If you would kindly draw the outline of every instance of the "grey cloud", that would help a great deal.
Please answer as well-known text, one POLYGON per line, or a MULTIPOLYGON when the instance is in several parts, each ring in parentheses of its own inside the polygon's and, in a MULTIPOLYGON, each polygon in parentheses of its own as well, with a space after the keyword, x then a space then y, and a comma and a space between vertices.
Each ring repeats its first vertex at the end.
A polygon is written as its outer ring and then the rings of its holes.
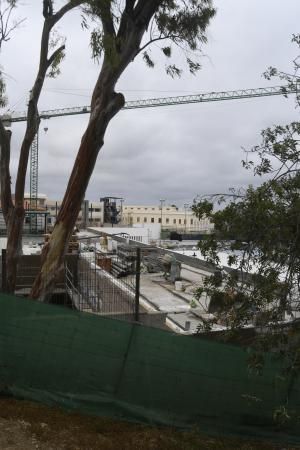
MULTIPOLYGON (((102 195, 115 195, 125 197, 128 203, 158 203, 160 197, 176 203, 191 201, 197 194, 226 191, 230 186, 237 186, 260 182, 241 167, 242 147, 248 148, 260 142, 260 130, 277 123, 285 123, 298 117, 293 101, 277 97, 128 111, 121 112, 110 124, 86 196, 94 201, 102 195)), ((154 47, 153 55, 158 64, 153 70, 147 69, 140 58, 132 64, 119 82, 117 88, 129 99, 165 96, 273 85, 276 81, 268 82, 261 77, 261 73, 271 64, 289 71, 291 61, 296 55, 296 48, 290 44, 291 33, 299 32, 298 19, 300 15, 300 3, 296 0, 286 0, 284 8, 280 0, 244 0, 240 2, 233 0, 215 0, 219 12, 209 28, 209 44, 203 48, 202 71, 195 77, 185 73, 179 81, 168 78, 164 72, 164 60, 154 47)), ((62 75, 56 80, 47 80, 39 110, 89 104, 89 97, 99 69, 91 60, 87 33, 83 33, 79 26, 80 18, 78 13, 69 16, 59 28, 67 37, 67 57, 62 66, 62 75)), ((49 128, 46 134, 41 123, 40 140, 40 165, 39 189, 51 198, 61 198, 88 118, 84 115, 50 120, 44 123, 49 128)), ((28 22, 8 44, 1 56, 5 71, 13 77, 8 79, 8 92, 11 106, 18 102, 14 109, 21 110, 25 109, 27 92, 30 88, 36 69, 38 45, 38 32, 40 28, 40 10, 32 0, 24 6, 24 13, 28 18, 28 22)), ((14 179, 17 153, 25 124, 14 124, 12 166, 14 179)))

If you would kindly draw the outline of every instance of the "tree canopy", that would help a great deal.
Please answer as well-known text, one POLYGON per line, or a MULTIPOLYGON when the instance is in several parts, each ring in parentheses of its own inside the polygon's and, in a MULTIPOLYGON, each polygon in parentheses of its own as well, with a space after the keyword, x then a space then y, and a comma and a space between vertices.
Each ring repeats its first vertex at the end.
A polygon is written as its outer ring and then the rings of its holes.
MULTIPOLYGON (((72 0, 60 2, 60 7, 52 0, 43 0, 42 5, 43 28, 41 36, 40 58, 28 105, 26 130, 21 148, 15 190, 15 203, 12 202, 9 165, 10 153, 10 141, 0 120, 1 170, 1 202, 8 230, 7 261, 7 284, 9 292, 14 290, 24 217, 24 197, 25 179, 30 148, 39 126, 38 104, 46 75, 53 76, 58 75, 60 62, 64 56, 65 44, 53 38, 54 27, 68 12, 77 7, 81 8, 81 27, 91 30, 91 42, 92 56, 100 61, 100 69, 91 100, 91 113, 88 125, 82 138, 74 165, 52 235, 43 252, 41 273, 35 282, 31 293, 32 297, 43 299, 53 287, 58 270, 62 267, 64 256, 99 152, 104 143, 104 138, 107 127, 111 120, 123 107, 125 100, 123 94, 115 92, 116 83, 132 61, 140 54, 149 68, 155 64, 151 54, 151 44, 159 44, 163 54, 168 61, 165 66, 166 73, 173 77, 180 76, 183 68, 177 66, 172 59, 176 46, 184 54, 188 70, 194 74, 201 68, 198 58, 202 46, 206 41, 206 30, 216 11, 211 0, 72 0)), ((16 7, 16 1, 9 1, 10 7, 16 7)))
MULTIPOLYGON (((273 126, 262 131, 260 144, 246 152, 246 157, 242 164, 245 169, 252 170, 256 176, 262 178, 262 182, 256 187, 250 186, 243 190, 231 190, 228 194, 206 197, 194 202, 193 210, 199 218, 205 215, 214 223, 214 233, 198 245, 207 260, 216 264, 217 272, 206 279, 203 287, 198 290, 196 297, 209 296, 219 307, 215 308, 216 320, 227 326, 230 332, 239 330, 249 324, 261 327, 264 333, 258 335, 255 345, 258 350, 272 349, 274 353, 284 356, 289 373, 300 369, 299 334, 291 331, 299 324, 300 314, 300 127, 299 120, 288 124, 273 126), (226 267, 221 267, 219 254, 223 250, 227 255, 226 267)), ((292 74, 283 73, 270 67, 264 76, 268 77, 279 76, 295 88, 299 87, 298 64, 299 58, 295 58, 292 74)), ((259 367, 262 363, 262 358, 254 358, 251 362, 259 367)), ((198 330, 210 329, 212 324, 204 323, 198 330)), ((299 35, 293 37, 293 41, 300 47, 299 35)), ((296 94, 296 106, 299 107, 299 94, 296 94)), ((283 95, 287 94, 283 88, 283 95)))

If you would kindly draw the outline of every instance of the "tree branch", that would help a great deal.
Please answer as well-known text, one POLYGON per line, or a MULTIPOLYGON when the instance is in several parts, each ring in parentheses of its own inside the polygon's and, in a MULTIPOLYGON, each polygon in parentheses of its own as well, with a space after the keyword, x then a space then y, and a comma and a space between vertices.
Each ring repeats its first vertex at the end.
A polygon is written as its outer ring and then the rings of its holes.
POLYGON ((0 4, 0 50, 2 46, 2 43, 7 41, 10 39, 10 35, 20 24, 26 20, 27 19, 22 19, 12 23, 12 25, 10 25, 10 20, 12 12, 15 8, 17 6, 13 5, 9 5, 3 10, 1 10, 1 1, 0 4))
POLYGON ((148 26, 150 21, 153 16, 157 11, 159 7, 163 2, 162 0, 139 0, 135 8, 134 9, 134 17, 135 21, 138 25, 142 23, 144 26, 146 30, 148 26))
MULTIPOLYGON (((19 162, 15 188, 15 204, 18 206, 23 206, 24 193, 26 176, 30 149, 39 126, 38 103, 46 75, 48 69, 57 55, 63 50, 64 46, 62 46, 55 51, 48 60, 49 43, 51 31, 57 22, 69 11, 83 3, 86 0, 70 0, 67 4, 62 7, 58 12, 45 18, 44 23, 41 41, 39 67, 37 75, 32 89, 27 111, 27 123, 24 138, 21 146, 19 162)), ((50 15, 50 11, 48 7, 48 11, 50 15)))
POLYGON ((43 14, 44 18, 47 18, 53 15, 53 4, 52 0, 43 0, 43 14))
POLYGON ((129 26, 132 24, 133 20, 133 9, 135 2, 135 0, 126 0, 126 4, 122 15, 119 28, 118 33, 117 35, 118 39, 122 38, 127 32, 129 26))
POLYGON ((166 36, 162 36, 155 38, 154 38, 150 40, 145 44, 138 50, 137 54, 141 53, 144 49, 153 43, 159 41, 171 39, 175 39, 179 37, 180 36, 174 35, 168 35, 166 36))
POLYGON ((51 24, 51 28, 68 12, 73 9, 77 7, 86 2, 86 0, 70 0, 70 1, 48 19, 49 20, 51 24))
POLYGON ((102 2, 104 3, 99 6, 103 28, 104 34, 111 37, 115 38, 116 34, 114 26, 112 13, 111 8, 111 1, 102 2))
POLYGON ((48 66, 48 68, 49 68, 58 55, 65 50, 65 46, 64 44, 62 45, 54 51, 50 58, 49 58, 47 62, 48 66))

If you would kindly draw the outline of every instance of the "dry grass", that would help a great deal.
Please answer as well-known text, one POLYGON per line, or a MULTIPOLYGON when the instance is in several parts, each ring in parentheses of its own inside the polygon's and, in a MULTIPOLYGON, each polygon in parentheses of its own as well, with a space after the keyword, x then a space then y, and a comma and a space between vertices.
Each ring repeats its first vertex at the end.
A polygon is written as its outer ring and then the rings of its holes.
POLYGON ((85 416, 74 413, 68 413, 56 408, 45 407, 35 403, 10 399, 0 399, 0 450, 13 450, 17 449, 28 450, 34 449, 47 450, 92 450, 96 449, 107 450, 241 450, 268 450, 275 449, 293 450, 297 448, 282 445, 278 446, 265 442, 252 442, 233 439, 213 438, 194 432, 181 432, 168 428, 154 428, 147 426, 115 421, 104 418, 85 416))

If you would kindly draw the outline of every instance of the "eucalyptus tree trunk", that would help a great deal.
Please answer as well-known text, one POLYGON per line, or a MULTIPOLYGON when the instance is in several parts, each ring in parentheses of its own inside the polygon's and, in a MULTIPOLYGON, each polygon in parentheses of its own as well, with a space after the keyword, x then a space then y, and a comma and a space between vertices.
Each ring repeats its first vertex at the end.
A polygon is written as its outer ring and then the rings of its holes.
POLYGON ((73 231, 89 181, 95 165, 99 151, 103 145, 105 132, 108 125, 113 116, 123 108, 125 102, 123 95, 114 92, 114 83, 108 84, 103 81, 108 77, 105 68, 98 82, 99 94, 94 97, 89 123, 83 136, 68 184, 62 204, 52 233, 49 240, 44 247, 42 253, 42 265, 41 270, 33 285, 30 296, 41 301, 46 301, 54 286, 58 275, 62 268, 69 241, 73 231))
MULTIPOLYGON (((185 43, 190 50, 195 50, 196 43, 205 41, 205 29, 215 11, 211 6, 211 0, 189 0, 182 2, 166 2, 162 0, 128 0, 121 2, 108 0, 89 2, 91 9, 91 13, 96 15, 102 23, 101 33, 93 33, 92 45, 95 55, 104 55, 102 68, 92 96, 90 120, 81 142, 77 156, 57 220, 49 241, 45 246, 42 253, 42 264, 41 271, 34 283, 31 293, 31 297, 44 301, 50 295, 56 280, 57 275, 62 267, 69 240, 74 227, 89 180, 94 168, 98 154, 103 144, 106 129, 113 116, 118 113, 124 104, 124 96, 114 92, 115 86, 120 77, 139 52, 143 52, 149 44, 161 40, 168 40, 181 47, 185 43), (151 19, 156 23, 157 33, 153 33, 151 19), (141 46, 143 36, 150 39, 141 46), (122 12, 121 4, 125 7, 122 12)), ((167 73, 173 74, 180 74, 180 70, 174 65, 166 66, 167 73)), ((192 73, 200 66, 187 58, 188 64, 192 73)), ((150 66, 154 65, 148 54, 144 51, 143 56, 150 66)), ((171 47, 163 47, 165 55, 171 55, 171 47)))
POLYGON ((37 71, 37 75, 30 94, 27 112, 27 121, 25 134, 21 145, 15 189, 15 195, 14 202, 12 201, 10 169, 9 165, 10 161, 10 139, 0 118, 0 145, 1 151, 0 164, 1 186, 1 201, 2 209, 7 229, 6 273, 6 291, 13 293, 15 289, 18 263, 22 248, 22 235, 25 212, 24 205, 24 195, 26 176, 31 145, 38 130, 40 121, 38 111, 38 103, 48 69, 59 59, 65 49, 65 45, 61 45, 49 55, 50 39, 51 32, 59 20, 67 13, 84 2, 84 0, 72 0, 54 14, 52 0, 43 0, 43 11, 44 21, 41 40, 39 66, 37 71))
POLYGON ((91 104, 91 113, 89 123, 83 136, 58 216, 52 233, 42 252, 42 264, 40 272, 35 281, 31 291, 30 296, 41 301, 46 301, 51 294, 55 285, 57 277, 62 268, 69 241, 75 225, 87 187, 95 165, 99 151, 103 145, 105 132, 110 120, 123 108, 125 101, 123 95, 115 92, 115 86, 121 75, 139 52, 142 39, 152 17, 162 0, 144 1, 139 1, 134 10, 134 2, 128 0, 120 22, 118 33, 115 31, 111 9, 110 1, 98 4, 104 33, 104 55, 103 64, 93 92, 91 104))

